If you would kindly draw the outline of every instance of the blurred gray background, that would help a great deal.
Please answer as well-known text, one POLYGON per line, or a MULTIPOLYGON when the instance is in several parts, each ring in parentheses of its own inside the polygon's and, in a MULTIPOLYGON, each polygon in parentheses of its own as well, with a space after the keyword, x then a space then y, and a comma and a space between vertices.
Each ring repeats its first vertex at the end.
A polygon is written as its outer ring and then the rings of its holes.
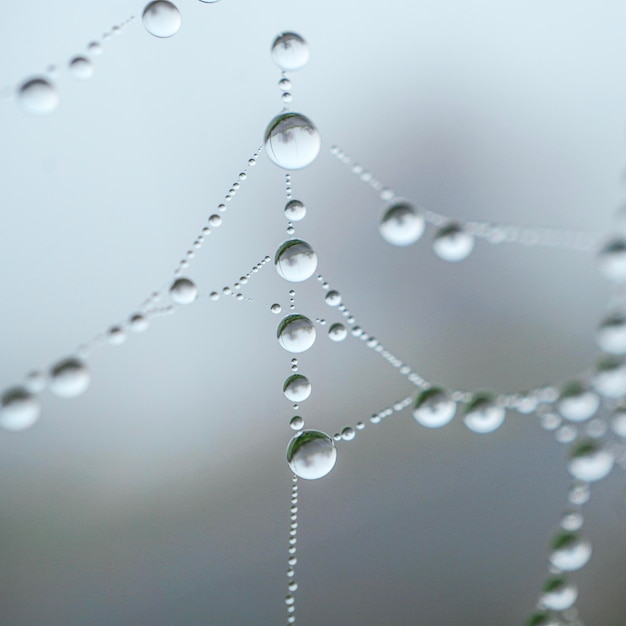
MULTIPOLYGON (((421 0, 417 2, 223 0, 216 4, 179 0, 184 25, 173 39, 156 40, 136 21, 105 43, 92 79, 80 83, 67 73, 67 60, 131 15, 141 16, 143 4, 127 0, 99 2, 5 2, 0 60, 2 191, 0 222, 1 333, 0 387, 19 383, 32 368, 44 368, 129 314, 153 289, 161 286, 260 142, 267 122, 280 110, 279 71, 270 60, 269 45, 278 32, 294 29, 306 38, 312 51, 309 65, 293 75, 293 109, 311 116, 322 134, 322 154, 310 168, 293 174, 294 194, 308 205, 309 214, 296 231, 319 253, 319 270, 342 295, 362 326, 427 378, 453 388, 513 391, 571 378, 597 358, 594 333, 609 294, 590 254, 479 244, 470 259, 456 266, 436 259, 430 248, 431 229, 410 249, 391 248, 376 232, 382 202, 328 154, 336 142, 397 191, 417 204, 455 217, 568 228, 607 229, 623 195, 626 47, 624 2, 421 0), (47 118, 25 114, 11 96, 17 83, 57 64, 60 107, 47 118)), ((77 400, 61 400, 44 393, 41 422, 25 433, 0 433, 0 623, 12 626, 266 625, 284 623, 290 475, 284 457, 292 408, 281 392, 291 358, 274 339, 278 319, 265 306, 276 301, 287 307, 289 286, 267 266, 245 290, 255 303, 201 300, 118 347, 103 347, 91 357, 92 388, 77 400)), ((466 430, 459 418, 443 430, 425 430, 406 412, 361 432, 353 443, 340 445, 337 467, 326 479, 301 485, 297 578, 297 623, 305 625, 520 625, 531 611, 546 575, 547 548, 567 501, 566 449, 533 418, 511 414, 499 431, 482 437, 466 430)), ((314 391, 300 409, 308 427, 335 432, 414 392, 408 382, 357 340, 333 344, 320 331, 315 347, 299 359, 314 391)), ((187 274, 207 293, 237 280, 285 238, 283 172, 262 157, 187 274)), ((625 623, 626 543, 624 473, 618 468, 591 493, 584 530, 596 551, 588 566, 571 577, 580 589, 578 608, 587 626, 621 626, 625 623)), ((295 289, 301 312, 339 322, 314 280, 295 289)))

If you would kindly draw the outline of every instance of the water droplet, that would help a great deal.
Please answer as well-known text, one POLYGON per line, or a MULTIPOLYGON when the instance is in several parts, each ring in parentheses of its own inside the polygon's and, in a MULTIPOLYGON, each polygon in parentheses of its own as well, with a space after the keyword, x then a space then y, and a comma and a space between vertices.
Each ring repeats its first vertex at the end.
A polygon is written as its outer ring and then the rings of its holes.
POLYGON ((341 438, 345 441, 350 441, 356 438, 356 434, 355 430, 352 427, 348 426, 344 428, 343 429, 341 433, 341 438))
POLYGON ((69 70, 73 77, 79 80, 86 80, 92 77, 94 72, 94 67, 90 60, 82 56, 78 56, 71 59, 69 63, 69 70))
POLYGON ((456 412, 456 404, 442 388, 433 387, 422 392, 417 396, 413 416, 417 422, 427 427, 436 428, 447 425, 453 418, 456 412))
POLYGON ((222 217, 216 214, 214 214, 210 216, 208 221, 209 221, 210 226, 215 227, 219 227, 222 223, 222 217))
POLYGON ((170 294, 173 301, 178 304, 184 305, 192 303, 196 300, 198 293, 197 285, 187 278, 179 278, 170 286, 170 294))
POLYGON ((547 581, 543 589, 543 593, 540 600, 546 608, 556 611, 562 611, 571 607, 577 599, 578 592, 576 586, 568 582, 564 576, 555 576, 547 581))
POLYGON ((482 434, 488 433, 497 429, 503 422, 505 418, 505 409, 496 405, 493 400, 492 396, 488 394, 477 394, 466 407, 465 412, 464 423, 469 429, 477 433, 482 434))
POLYGON ((272 313, 277 314, 281 313, 282 309, 281 305, 277 303, 275 303, 271 305, 270 309, 272 313))
POLYGON ((575 506, 581 506, 589 501, 590 495, 590 491, 589 487, 587 483, 576 483, 569 489, 568 494, 568 502, 575 506))
POLYGON ((409 204, 405 202, 397 202, 386 208, 380 222, 379 229, 381 235, 387 242, 397 246, 407 246, 416 242, 421 236, 424 230, 425 224, 424 219, 420 213, 409 204))
POLYGON ((277 271, 281 277, 291 282, 301 282, 311 277, 314 273, 317 267, 317 255, 308 243, 298 239, 294 239, 283 242, 278 249, 275 255, 275 263, 277 271))
POLYGON ((569 511, 564 514, 561 520, 561 526, 564 530, 569 531, 575 531, 579 530, 582 526, 584 521, 582 513, 579 511, 569 511))
POLYGON ((326 294, 325 299, 326 304, 332 307, 339 306, 341 303, 341 296, 339 292, 335 290, 331 290, 326 294))
POLYGON ((284 318, 280 323, 277 330, 277 337, 281 346, 288 352, 296 353, 300 353, 309 349, 315 341, 316 335, 316 331, 314 325, 309 318, 299 314, 293 314, 284 318))
POLYGON ((295 430, 301 430, 304 426, 304 421, 302 417, 300 416, 296 416, 292 417, 289 424, 292 429, 295 430))
POLYGON ((289 103, 291 102, 293 98, 291 93, 289 92, 284 92, 281 96, 282 101, 285 103, 289 103))
POLYGON ((597 342, 600 349, 608 353, 617 355, 626 354, 626 316, 621 313, 614 313, 603 320, 598 329, 597 336, 597 342))
POLYGON ((144 315, 140 314, 135 314, 130 317, 129 322, 129 326, 131 330, 136 333, 140 333, 144 332, 148 329, 149 323, 148 319, 144 315))
POLYGON ((88 52, 94 56, 98 56, 102 54, 103 50, 102 45, 98 42, 93 41, 89 44, 87 48, 88 52))
POLYGON ((305 206, 301 201, 297 200, 291 200, 284 206, 284 212, 285 216, 288 220, 297 222, 302 220, 306 215, 307 210, 305 206))
POLYGON ((30 427, 36 422, 40 414, 40 404, 36 397, 24 388, 20 387, 15 387, 5 391, 0 399, 0 425, 5 429, 11 431, 19 431, 30 427))
POLYGON ((283 386, 283 391, 286 398, 293 402, 299 403, 305 400, 310 396, 312 387, 308 378, 302 375, 296 374, 288 377, 283 386))
POLYGON ((568 531, 558 534, 552 545, 552 551, 550 555, 550 561, 559 571, 574 571, 580 569, 588 562, 592 552, 591 544, 585 540, 581 540, 577 534, 568 531))
POLYGON ((287 461, 291 469, 298 477, 310 480, 318 479, 327 475, 334 467, 337 455, 335 445, 331 437, 322 432, 313 430, 305 430, 295 435, 291 440, 287 449, 287 461))
POLYGON ((433 243, 433 248, 436 254, 442 259, 451 262, 457 262, 463 260, 469 256, 474 247, 474 237, 468 233, 458 224, 449 224, 440 228, 435 237, 433 243))
POLYGON ((284 32, 275 38, 271 50, 272 58, 275 64, 281 69, 287 71, 300 69, 308 62, 310 54, 308 46, 305 40, 298 34, 291 32, 284 32))
POLYGON ((599 406, 600 400, 597 394, 578 381, 572 381, 563 388, 559 397, 558 404, 558 409, 562 416, 571 421, 576 422, 581 422, 590 418, 597 410, 599 406))
POLYGON ((570 460, 568 464, 568 470, 573 477, 581 481, 590 482, 598 481, 607 476, 613 467, 614 459, 613 455, 607 450, 602 448, 598 442, 589 439, 576 444, 570 454, 570 460))
POLYGON ((289 112, 280 114, 271 120, 266 129, 264 139, 268 156, 278 166, 288 170, 302 169, 312 163, 319 154, 321 143, 319 132, 312 122, 306 117, 298 113, 289 112))
POLYGON ((622 283, 626 281, 626 240, 621 239, 615 239, 607 243, 600 253, 599 257, 600 269, 605 278, 613 282, 622 283))
POLYGON ((84 362, 74 357, 70 357, 59 362, 52 367, 50 371, 50 380, 49 387, 53 394, 62 398, 68 398, 75 397, 85 392, 90 383, 90 374, 84 362))
POLYGON ((288 91, 291 87, 291 81, 287 78, 282 78, 281 80, 280 78, 278 85, 280 89, 284 91, 288 91))
POLYGON ((344 340, 347 336, 348 332, 344 325, 340 323, 336 323, 331 325, 328 331, 328 335, 331 340, 335 342, 340 342, 344 340))
POLYGON ((620 437, 626 439, 626 408, 622 407, 616 409, 611 420, 611 428, 614 433, 620 437))
POLYGON ((27 81, 20 86, 18 90, 18 98, 23 108, 30 113, 37 114, 48 114, 52 112, 57 108, 59 101, 59 96, 55 86, 50 82, 43 78, 36 78, 27 81))
POLYGON ((604 396, 610 398, 619 398, 626 395, 626 363, 615 357, 607 357, 598 363, 593 379, 593 384, 597 391, 604 396))
POLYGON ((108 330, 107 337, 108 343, 115 346, 123 344, 127 338, 126 332, 119 326, 113 326, 108 330))
POLYGON ((182 23, 182 19, 179 10, 173 3, 166 0, 155 0, 147 5, 144 10, 142 18, 145 29, 151 34, 160 38, 167 38, 176 34, 179 30, 182 23))

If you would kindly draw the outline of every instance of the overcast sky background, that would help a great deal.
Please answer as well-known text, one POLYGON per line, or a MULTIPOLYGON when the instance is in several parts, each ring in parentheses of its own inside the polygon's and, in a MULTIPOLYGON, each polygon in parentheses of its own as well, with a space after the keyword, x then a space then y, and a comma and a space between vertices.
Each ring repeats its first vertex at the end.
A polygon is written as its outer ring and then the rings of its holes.
MULTIPOLYGON (((266 124, 282 107, 269 47, 278 32, 294 29, 310 42, 309 66, 293 74, 293 109, 310 117, 320 129, 323 150, 314 165, 293 175, 294 194, 310 209, 297 231, 319 254, 319 270, 342 295, 360 325, 425 377, 452 388, 514 391, 569 380, 598 358, 593 335, 609 296, 592 254, 483 244, 462 264, 446 264, 431 253, 432 229, 412 248, 391 248, 377 232, 383 202, 329 155, 330 145, 339 144, 404 198, 456 218, 606 231, 623 196, 626 83, 626 5, 622 2, 403 0, 370 1, 226 0, 213 4, 179 0, 183 28, 171 40, 152 37, 141 26, 143 4, 127 0, 103 2, 12 0, 5 7, 0 58, 2 191, 0 218, 1 337, 0 387, 18 384, 29 370, 46 367, 132 312, 145 297, 162 285, 261 142, 266 124), (42 74, 50 64, 58 65, 59 110, 36 118, 21 110, 12 93, 25 78, 42 74), (132 15, 138 18, 104 44, 92 79, 79 83, 66 71, 68 60, 132 15)), ((286 623, 285 607, 290 474, 284 458, 292 409, 281 393, 291 357, 275 341, 278 318, 266 306, 277 301, 287 308, 289 288, 270 265, 254 276, 245 292, 255 303, 203 299, 116 347, 104 346, 89 361, 93 381, 87 394, 71 401, 42 394, 43 416, 30 431, 0 436, 0 622, 15 626, 240 625, 286 623)), ((304 625, 518 625, 525 622, 546 576, 547 548, 567 503, 566 449, 531 416, 510 415, 497 433, 481 436, 468 431, 459 418, 443 430, 425 430, 406 412, 361 432, 354 442, 340 444, 336 468, 326 479, 301 485, 297 578, 297 623, 304 625)), ((307 426, 333 433, 413 393, 413 387, 358 340, 331 343, 319 327, 316 345, 299 359, 314 391, 300 409, 307 426)), ((204 295, 231 284, 285 240, 284 173, 263 156, 188 271, 204 295)), ((626 512, 623 471, 616 469, 592 494, 583 531, 596 550, 588 566, 572 576, 580 591, 578 607, 587 626, 622 626, 626 609, 626 512)), ((314 280, 295 286, 299 312, 341 321, 314 280)))

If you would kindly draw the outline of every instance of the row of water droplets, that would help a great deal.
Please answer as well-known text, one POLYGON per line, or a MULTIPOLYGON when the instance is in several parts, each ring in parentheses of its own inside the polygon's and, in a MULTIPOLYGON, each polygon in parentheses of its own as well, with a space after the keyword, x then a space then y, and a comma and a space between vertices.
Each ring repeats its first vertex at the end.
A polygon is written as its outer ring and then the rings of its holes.
MULTIPOLYGON (((47 115, 56 110, 60 102, 60 95, 56 81, 60 73, 58 65, 50 65, 43 75, 34 76, 23 81, 16 89, 17 100, 26 112, 37 115, 47 115)), ((146 32, 160 39, 170 38, 178 32, 182 25, 182 16, 177 6, 169 0, 154 0, 146 5, 142 14, 142 22, 146 32)), ((93 76, 95 71, 95 58, 100 56, 103 52, 103 43, 122 32, 136 18, 132 16, 126 20, 113 26, 111 30, 105 32, 100 40, 93 40, 87 46, 85 51, 75 55, 67 62, 66 66, 71 76, 78 80, 83 81, 87 80, 93 76)), ((215 4, 220 0, 199 0, 205 4, 215 4)))

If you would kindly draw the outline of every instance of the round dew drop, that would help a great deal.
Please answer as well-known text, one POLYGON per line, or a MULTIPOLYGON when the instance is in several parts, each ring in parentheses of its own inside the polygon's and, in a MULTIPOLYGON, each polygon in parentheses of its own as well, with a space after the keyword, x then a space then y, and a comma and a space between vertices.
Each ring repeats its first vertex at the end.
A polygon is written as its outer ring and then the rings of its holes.
POLYGON ((20 431, 30 427, 38 420, 40 413, 40 406, 39 402, 35 396, 25 389, 21 387, 14 387, 4 392, 0 399, 0 425, 5 429, 9 431, 20 431))
POLYGON ((626 396, 626 363, 615 357, 609 357, 600 361, 597 366, 593 379, 593 384, 596 390, 602 395, 608 398, 620 398, 626 396))
POLYGON ((90 60, 82 56, 72 58, 69 64, 69 70, 73 77, 79 80, 86 80, 92 77, 94 73, 94 67, 90 60))
POLYGON ((306 280, 314 274, 317 267, 317 255, 309 244, 299 239, 293 239, 287 241, 280 245, 275 255, 275 264, 278 274, 283 278, 291 282, 301 282, 306 280))
POLYGON ((53 394, 62 398, 69 398, 78 396, 86 391, 90 383, 90 375, 85 363, 77 358, 71 357, 59 362, 52 367, 50 371, 50 380, 49 387, 53 394))
POLYGON ((468 233, 458 224, 449 224, 442 227, 435 236, 433 243, 433 247, 434 251, 440 258, 449 262, 458 262, 467 258, 473 250, 474 246, 474 237, 468 233))
POLYGON ((296 430, 301 430, 304 426, 304 421, 302 417, 300 416, 296 416, 292 417, 289 423, 291 429, 296 430))
POLYGON ((304 430, 294 436, 289 443, 287 450, 287 461, 294 474, 302 479, 313 480, 326 476, 334 467, 337 455, 333 439, 323 432, 312 430, 304 430))
POLYGON ((198 293, 197 285, 187 278, 179 278, 170 286, 170 295, 173 301, 178 304, 184 305, 192 303, 196 300, 198 293))
POLYGON ((310 396, 312 388, 308 378, 299 374, 294 374, 287 378, 283 386, 283 392, 286 398, 292 402, 299 403, 305 400, 310 396))
POLYGON ((431 428, 438 428, 447 425, 453 418, 456 412, 456 404, 443 389, 433 387, 422 392, 417 396, 413 416, 417 422, 424 426, 431 428))
POLYGON ((288 112, 280 114, 272 119, 265 130, 264 141, 268 156, 278 166, 288 170, 295 170, 303 168, 311 164, 319 154, 321 143, 319 132, 311 120, 299 113, 288 112))
POLYGON ((596 338, 599 348, 605 352, 616 355, 626 354, 626 316, 621 313, 616 313, 604 319, 598 329, 596 338))
POLYGON ((316 331, 314 325, 309 318, 299 314, 293 314, 284 318, 280 323, 277 330, 277 337, 280 344, 286 351, 293 353, 301 353, 311 348, 315 341, 316 335, 316 331))
POLYGON ((293 199, 295 200, 291 200, 285 205, 284 210, 285 217, 290 221, 294 222, 301 221, 306 215, 307 210, 305 205, 301 201, 293 199))
POLYGON ((562 390, 558 402, 558 409, 562 416, 571 421, 576 422, 581 422, 586 420, 593 416, 599 408, 600 400, 597 394, 593 391, 587 388, 580 381, 572 381, 565 386, 562 390))
POLYGON ((338 306, 341 302, 341 296, 339 292, 335 290, 331 290, 326 294, 325 299, 326 304, 332 307, 338 306))
POLYGON ((578 594, 576 586, 568 582, 564 576, 557 576, 548 580, 544 587, 541 598, 541 602, 545 607, 554 611, 562 611, 568 609, 575 603, 578 594))
POLYGON ((614 433, 620 437, 626 439, 626 408, 622 407, 615 410, 612 417, 611 422, 611 428, 614 433))
POLYGON ((296 33, 290 32, 284 32, 276 37, 271 48, 271 53, 274 63, 281 69, 285 71, 296 70, 301 68, 308 62, 310 55, 308 45, 304 39, 296 33))
POLYGON ((328 332, 328 335, 331 340, 335 342, 340 342, 344 340, 347 336, 348 332, 344 325, 340 323, 336 323, 331 325, 328 332))
POLYGON ((147 5, 144 9, 142 19, 145 29, 151 34, 159 38, 167 38, 176 34, 180 29, 182 22, 181 14, 175 5, 167 0, 155 0, 147 5))
POLYGON ((553 566, 562 571, 574 571, 583 567, 590 559, 592 552, 591 544, 587 541, 580 539, 576 533, 566 531, 557 535, 552 545, 552 550, 549 558, 553 566))
POLYGON ((608 451, 602 448, 596 441, 590 440, 584 440, 576 445, 572 451, 568 465, 568 470, 573 477, 584 482, 592 482, 600 480, 607 476, 613 467, 614 459, 613 455, 608 451))
POLYGON ((423 233, 425 226, 425 222, 423 217, 413 206, 406 202, 397 202, 385 209, 379 225, 379 231, 381 235, 387 242, 397 246, 407 246, 412 244, 419 240, 423 233))
POLYGON ((492 432, 498 428, 503 422, 505 418, 505 409, 496 405, 493 400, 492 396, 487 394, 477 394, 471 402, 466 406, 464 421, 465 425, 472 431, 480 434, 484 434, 492 432))
POLYGON ((51 113, 57 108, 59 101, 59 95, 57 90, 53 84, 44 78, 36 78, 27 81, 21 85, 18 91, 18 99, 21 105, 27 112, 42 115, 51 113))

